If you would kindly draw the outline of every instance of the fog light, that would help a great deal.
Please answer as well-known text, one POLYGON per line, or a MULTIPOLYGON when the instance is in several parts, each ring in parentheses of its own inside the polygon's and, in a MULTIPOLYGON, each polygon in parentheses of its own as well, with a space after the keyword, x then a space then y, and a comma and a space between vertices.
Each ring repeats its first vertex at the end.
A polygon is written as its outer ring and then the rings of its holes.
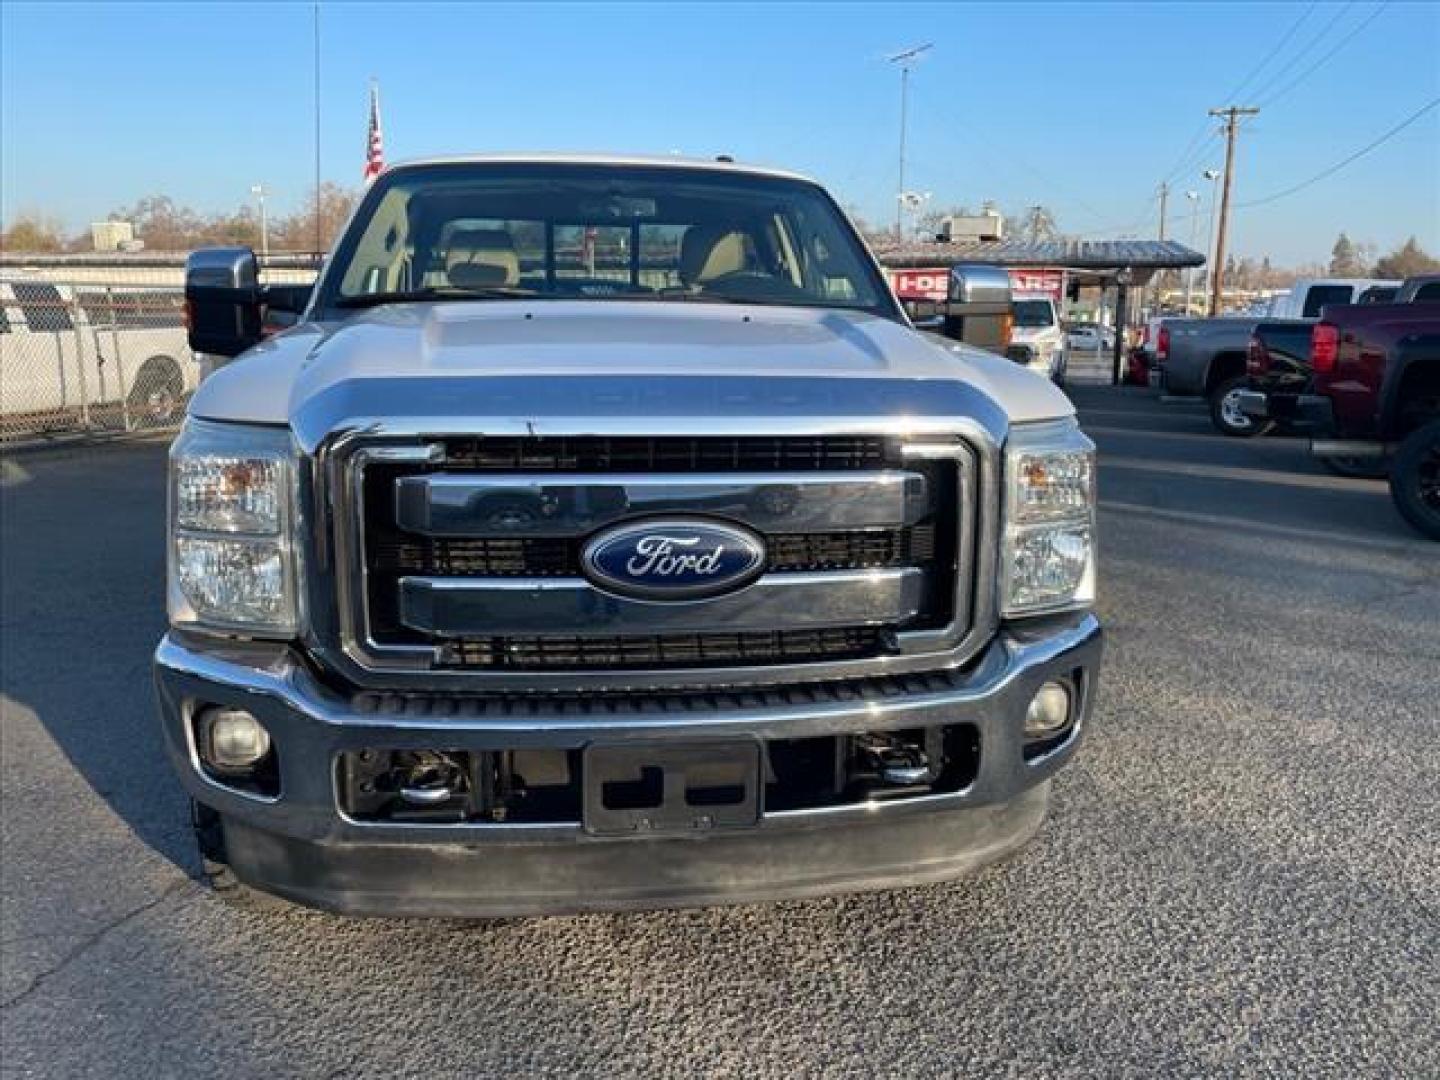
POLYGON ((270 753, 271 741, 268 732, 253 715, 241 709, 222 707, 205 709, 197 719, 198 752, 205 763, 219 771, 232 772, 251 770, 270 753))
POLYGON ((1070 721, 1070 691, 1064 684, 1057 682, 1047 682, 1038 690, 1027 709, 1024 725, 1024 734, 1028 739, 1050 738, 1065 728, 1070 721))

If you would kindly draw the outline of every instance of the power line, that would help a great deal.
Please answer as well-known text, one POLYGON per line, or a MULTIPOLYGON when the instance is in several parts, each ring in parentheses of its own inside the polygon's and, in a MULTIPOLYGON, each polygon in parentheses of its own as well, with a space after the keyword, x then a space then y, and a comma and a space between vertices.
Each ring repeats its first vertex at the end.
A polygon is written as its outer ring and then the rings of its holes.
POLYGON ((1266 197, 1237 205, 1235 209, 1246 209, 1268 204, 1298 192, 1334 174, 1378 147, 1411 125, 1426 113, 1440 105, 1440 97, 1436 97, 1405 119, 1370 143, 1330 167, 1300 183, 1266 197))
POLYGON ((1268 107, 1284 96, 1337 53, 1344 46, 1371 24, 1389 5, 1387 0, 1378 5, 1374 11, 1322 56, 1279 90, 1262 100, 1261 107, 1268 107))
POLYGON ((1338 10, 1336 14, 1323 26, 1321 30, 1294 54, 1289 62, 1274 72, 1259 86, 1254 89, 1250 95, 1257 100, 1299 63, 1328 35, 1330 31, 1354 6, 1354 0, 1350 1, 1338 10))
MULTIPOLYGON (((1319 3, 1311 3, 1278 41, 1246 75, 1232 92, 1224 96, 1226 100, 1237 100, 1245 86, 1274 59, 1313 13, 1319 3)), ((1197 151, 1203 151, 1208 144, 1204 143, 1207 131, 1212 137, 1220 133, 1211 128, 1207 122, 1202 122, 1177 159, 1175 165, 1165 176, 1162 182, 1169 182, 1194 165, 1192 159, 1197 151)))
POLYGON ((1251 71, 1237 87, 1224 97, 1224 100, 1237 100, 1253 78, 1275 58, 1316 9, 1318 1, 1310 4, 1284 34, 1279 41, 1251 71))
POLYGON ((1197 145, 1194 151, 1185 159, 1180 167, 1174 170, 1165 178, 1165 182, 1172 182, 1185 173, 1189 172, 1205 158, 1213 149, 1212 142, 1220 137, 1223 133, 1222 129, 1218 128, 1209 129, 1209 138, 1197 145))
MULTIPOLYGON (((917 116, 927 110, 948 122, 943 129, 947 138, 955 140, 952 145, 959 148, 970 157, 986 161, 997 167, 1023 170, 1033 175, 1043 186, 1042 196, 1054 196, 1050 201, 1056 205, 1073 205, 1094 218, 1103 218, 1104 214, 1088 203, 1072 190, 1056 182, 1055 178, 1012 149, 990 154, 980 143, 962 145, 951 132, 963 130, 974 131, 973 121, 966 122, 957 114, 953 114, 930 98, 922 91, 912 93, 913 111, 917 116)), ((932 167, 931 172, 945 172, 932 167)))

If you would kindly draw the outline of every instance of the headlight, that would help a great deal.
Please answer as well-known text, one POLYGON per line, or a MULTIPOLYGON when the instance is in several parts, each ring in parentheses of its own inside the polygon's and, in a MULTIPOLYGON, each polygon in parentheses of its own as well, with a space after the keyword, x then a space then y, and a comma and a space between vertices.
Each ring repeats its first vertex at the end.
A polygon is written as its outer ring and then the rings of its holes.
POLYGON ((1043 613, 1088 606, 1095 595, 1095 447, 1072 420, 1019 426, 1013 429, 1006 450, 1006 507, 1001 569, 1001 608, 1006 616, 1043 613))
POLYGON ((168 608, 172 625, 280 637, 293 636, 298 627, 297 575, 290 537, 294 479, 293 458, 288 430, 190 420, 170 451, 170 538, 168 608))

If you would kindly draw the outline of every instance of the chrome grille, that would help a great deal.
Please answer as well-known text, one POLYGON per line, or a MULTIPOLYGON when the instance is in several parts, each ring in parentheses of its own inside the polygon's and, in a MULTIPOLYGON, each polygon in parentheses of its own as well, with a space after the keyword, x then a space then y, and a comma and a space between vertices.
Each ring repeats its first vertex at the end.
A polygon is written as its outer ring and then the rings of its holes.
POLYGON ((651 438, 463 436, 407 442, 358 440, 332 458, 345 531, 336 537, 337 569, 349 584, 341 596, 340 629, 345 652, 367 672, 466 674, 481 679, 535 671, 563 681, 532 684, 539 691, 574 683, 588 672, 675 673, 684 680, 727 682, 733 669, 748 683, 768 669, 784 684, 857 672, 855 665, 880 661, 912 668, 909 656, 948 651, 973 635, 979 477, 975 452, 952 439, 909 447, 899 438, 871 436, 651 438), (598 529, 639 517, 686 517, 698 514, 740 521, 764 536, 768 559, 764 574, 743 592, 685 604, 642 604, 598 592, 580 574, 582 548, 598 529))

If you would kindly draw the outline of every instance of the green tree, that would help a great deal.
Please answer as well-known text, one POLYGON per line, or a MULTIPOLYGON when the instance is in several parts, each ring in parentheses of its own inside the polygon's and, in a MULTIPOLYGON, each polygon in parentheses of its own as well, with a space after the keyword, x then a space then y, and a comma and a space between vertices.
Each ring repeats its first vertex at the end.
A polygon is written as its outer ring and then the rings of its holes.
POLYGON ((1363 277, 1367 270, 1358 248, 1345 232, 1341 232, 1334 244, 1328 270, 1330 275, 1338 277, 1363 277))
POLYGON ((1440 271, 1440 261, 1422 249, 1413 235, 1404 244, 1387 255, 1380 258, 1375 265, 1375 276, 1383 278, 1402 279, 1424 273, 1440 271))

